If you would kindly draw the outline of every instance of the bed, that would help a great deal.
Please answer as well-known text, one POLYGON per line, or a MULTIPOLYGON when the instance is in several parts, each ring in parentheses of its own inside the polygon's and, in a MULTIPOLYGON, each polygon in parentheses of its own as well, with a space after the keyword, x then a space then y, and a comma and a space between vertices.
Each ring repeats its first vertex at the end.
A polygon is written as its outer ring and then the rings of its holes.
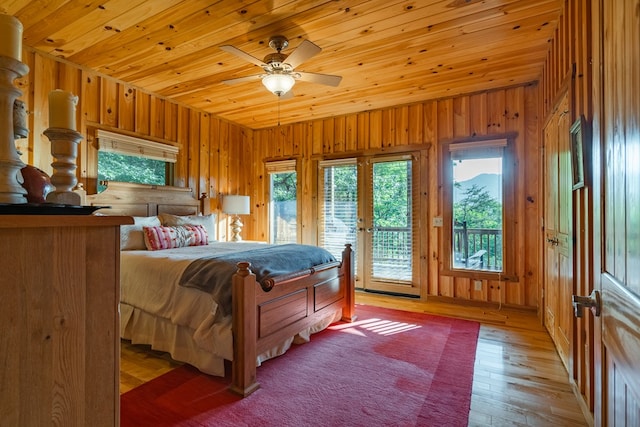
POLYGON ((225 360, 231 361, 231 390, 245 397, 258 389, 257 368, 264 360, 284 354, 293 343, 308 341, 311 335, 338 320, 355 321, 353 259, 351 247, 346 245, 340 261, 330 258, 318 248, 306 245, 270 245, 254 242, 215 242, 215 215, 207 211, 208 200, 203 195, 196 198, 191 189, 109 182, 105 191, 87 197, 87 204, 108 207, 95 212, 99 215, 128 215, 134 217, 134 226, 122 226, 120 278, 121 337, 135 344, 147 344, 158 350, 168 352, 176 360, 190 364, 208 374, 225 376, 225 360), (155 250, 141 246, 140 239, 147 233, 144 246, 153 245, 152 230, 182 230, 185 224, 197 231, 207 230, 208 242, 192 246, 155 250), (305 258, 306 265, 286 263, 275 267, 267 264, 276 259, 305 258), (306 255, 292 257, 291 252, 303 250, 306 255), (209 268, 218 268, 213 276, 209 268))

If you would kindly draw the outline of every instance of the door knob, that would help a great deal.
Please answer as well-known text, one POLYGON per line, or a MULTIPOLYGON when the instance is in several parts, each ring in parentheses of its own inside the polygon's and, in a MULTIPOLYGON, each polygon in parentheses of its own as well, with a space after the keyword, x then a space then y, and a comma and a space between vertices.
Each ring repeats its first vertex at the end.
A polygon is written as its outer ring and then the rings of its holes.
POLYGON ((601 299, 599 291, 595 290, 588 296, 582 296, 572 295, 572 302, 574 309, 574 315, 579 318, 582 317, 584 308, 589 308, 596 317, 599 317, 601 313, 601 299))

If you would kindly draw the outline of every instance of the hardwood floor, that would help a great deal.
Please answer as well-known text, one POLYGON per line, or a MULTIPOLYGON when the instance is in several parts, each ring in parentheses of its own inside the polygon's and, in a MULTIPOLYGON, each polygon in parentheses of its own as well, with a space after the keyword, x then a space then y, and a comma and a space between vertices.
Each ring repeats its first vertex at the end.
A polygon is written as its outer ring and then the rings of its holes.
MULTIPOLYGON (((569 382, 567 373, 548 335, 533 311, 502 308, 491 309, 484 307, 461 306, 439 302, 423 302, 413 299, 358 292, 356 296, 357 303, 475 320, 481 323, 475 366, 469 426, 587 426, 592 424, 584 416, 569 382)), ((120 391, 123 393, 178 366, 165 355, 123 342, 122 346, 120 391)))

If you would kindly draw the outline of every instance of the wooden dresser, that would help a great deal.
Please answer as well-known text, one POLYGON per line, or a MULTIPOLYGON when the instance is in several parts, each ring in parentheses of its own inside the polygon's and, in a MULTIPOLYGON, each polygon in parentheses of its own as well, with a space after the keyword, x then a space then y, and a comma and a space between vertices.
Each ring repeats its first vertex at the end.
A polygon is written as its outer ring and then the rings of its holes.
POLYGON ((119 426, 119 266, 120 224, 132 224, 132 218, 83 215, 0 215, 0 238, 2 250, 0 258, 0 319, 2 327, 0 338, 0 424, 9 426, 119 426))

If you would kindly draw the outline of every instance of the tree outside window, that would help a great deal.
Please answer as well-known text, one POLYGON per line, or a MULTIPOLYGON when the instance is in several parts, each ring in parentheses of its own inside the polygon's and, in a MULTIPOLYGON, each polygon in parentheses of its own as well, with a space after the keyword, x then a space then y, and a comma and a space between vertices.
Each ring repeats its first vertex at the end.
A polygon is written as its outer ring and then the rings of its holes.
POLYGON ((509 269, 513 269, 513 255, 508 247, 515 242, 509 241, 513 228, 513 190, 515 184, 511 178, 512 169, 508 167, 509 144, 507 139, 451 143, 445 153, 444 164, 449 165, 444 176, 448 183, 445 187, 444 201, 449 208, 445 210, 444 223, 445 272, 464 276, 467 271, 474 277, 491 277, 489 273, 497 273, 502 277, 508 276, 509 269))
POLYGON ((459 161, 454 161, 453 200, 453 216, 454 268, 477 269, 485 269, 501 271, 503 262, 502 247, 502 231, 503 227, 502 178, 501 158, 487 158, 459 161), (466 169, 463 173, 459 173, 462 169, 466 169))
POLYGON ((275 244, 296 243, 298 239, 297 234, 297 174, 295 171, 295 164, 292 164, 293 170, 274 170, 269 172, 270 182, 270 204, 269 219, 270 229, 269 238, 270 242, 275 244))
POLYGON ((100 183, 104 181, 114 181, 158 185, 168 185, 167 175, 168 167, 167 162, 142 157, 138 157, 110 152, 99 151, 98 156, 98 192, 103 191, 106 187, 100 183))

